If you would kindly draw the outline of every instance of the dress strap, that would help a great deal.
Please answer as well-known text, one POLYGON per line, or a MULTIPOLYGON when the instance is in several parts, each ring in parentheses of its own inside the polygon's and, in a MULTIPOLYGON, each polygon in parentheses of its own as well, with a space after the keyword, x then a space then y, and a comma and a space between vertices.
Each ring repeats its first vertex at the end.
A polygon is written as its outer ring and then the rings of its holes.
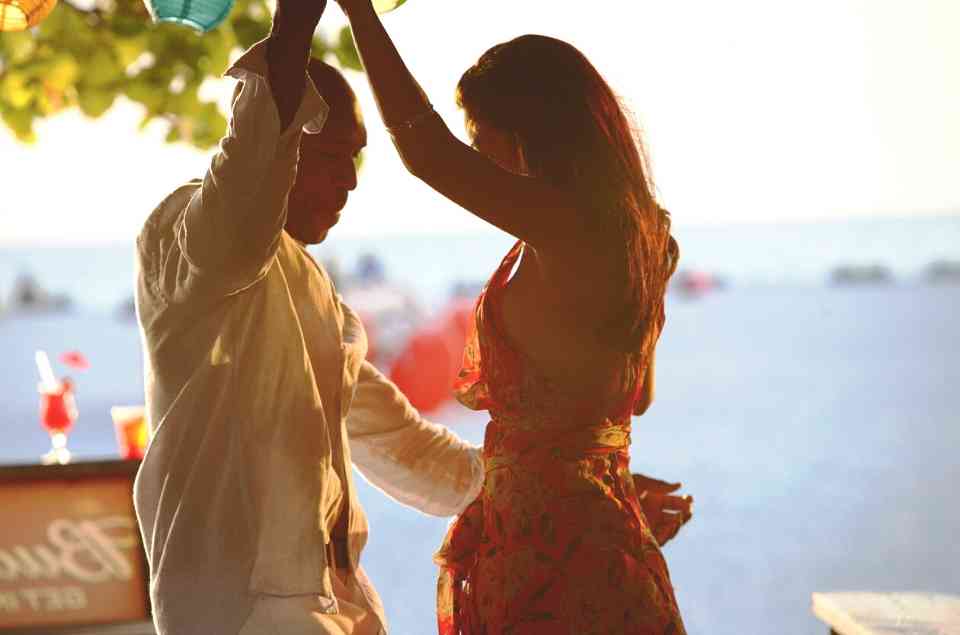
POLYGON ((507 281, 524 247, 524 241, 518 240, 503 259, 488 283, 488 287, 502 287, 507 281))
POLYGON ((490 315, 487 311, 489 302, 496 302, 496 292, 504 286, 522 251, 524 243, 518 240, 507 254, 488 280, 478 298, 474 310, 474 317, 469 326, 461 367, 453 386, 455 396, 460 403, 473 410, 488 410, 496 405, 490 392, 490 387, 487 382, 487 369, 498 362, 491 361, 495 356, 489 336, 481 338, 481 331, 487 332, 500 328, 495 324, 485 324, 489 318, 496 320, 497 311, 495 307, 490 307, 490 315), (488 296, 492 290, 494 296, 488 296), (484 340, 483 346, 480 339, 484 340))

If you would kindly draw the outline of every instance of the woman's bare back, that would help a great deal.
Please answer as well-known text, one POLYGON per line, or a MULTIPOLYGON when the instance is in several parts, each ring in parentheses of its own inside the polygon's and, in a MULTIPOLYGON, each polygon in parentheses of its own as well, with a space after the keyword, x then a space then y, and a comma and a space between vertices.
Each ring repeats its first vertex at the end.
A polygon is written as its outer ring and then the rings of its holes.
POLYGON ((516 269, 503 290, 501 319, 505 333, 511 343, 534 369, 571 397, 593 398, 602 409, 610 399, 619 397, 625 361, 624 354, 601 341, 597 334, 600 326, 610 313, 616 297, 614 265, 597 256, 569 264, 542 255, 526 244, 516 269))

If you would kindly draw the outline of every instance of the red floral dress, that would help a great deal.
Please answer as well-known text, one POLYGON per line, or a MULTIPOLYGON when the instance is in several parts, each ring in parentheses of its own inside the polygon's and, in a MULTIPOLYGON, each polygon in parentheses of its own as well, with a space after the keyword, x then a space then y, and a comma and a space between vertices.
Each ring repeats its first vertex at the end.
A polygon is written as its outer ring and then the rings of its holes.
POLYGON ((469 408, 490 410, 483 451, 486 474, 482 492, 452 524, 435 559, 441 569, 438 584, 438 622, 440 635, 628 634, 639 635, 685 634, 665 562, 641 511, 629 468, 630 418, 642 378, 641 369, 626 369, 628 388, 618 406, 602 420, 585 420, 576 413, 587 411, 559 392, 509 343, 499 322, 501 292, 522 251, 523 243, 517 243, 494 274, 477 303, 476 326, 464 354, 464 364, 456 385, 457 398, 469 408))

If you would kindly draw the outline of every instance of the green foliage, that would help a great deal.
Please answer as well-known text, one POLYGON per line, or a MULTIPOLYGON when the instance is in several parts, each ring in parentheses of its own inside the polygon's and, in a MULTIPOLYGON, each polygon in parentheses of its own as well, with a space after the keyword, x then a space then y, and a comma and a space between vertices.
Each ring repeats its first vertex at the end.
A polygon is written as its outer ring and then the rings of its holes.
MULTIPOLYGON (((199 89, 206 78, 217 78, 226 70, 231 54, 248 47, 269 33, 271 18, 266 0, 237 0, 229 17, 216 29, 203 35, 180 25, 154 24, 141 0, 100 0, 92 9, 80 8, 63 1, 40 26, 27 31, 0 34, 0 119, 22 142, 35 140, 34 121, 76 106, 87 116, 97 118, 106 112, 120 95, 144 106, 143 126, 157 118, 168 124, 167 141, 185 141, 203 149, 215 145, 226 131, 226 120, 214 102, 202 100, 199 89)), ((318 34, 313 43, 313 55, 335 59, 342 67, 360 70, 360 64, 349 30, 344 28, 332 41, 318 34)))

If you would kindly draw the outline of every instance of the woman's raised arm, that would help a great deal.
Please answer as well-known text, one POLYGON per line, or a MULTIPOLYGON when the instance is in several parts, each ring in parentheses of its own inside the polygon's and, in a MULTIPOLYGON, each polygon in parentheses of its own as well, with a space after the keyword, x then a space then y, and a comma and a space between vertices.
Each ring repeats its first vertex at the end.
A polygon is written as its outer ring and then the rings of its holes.
POLYGON ((584 214, 578 209, 572 195, 541 179, 519 175, 502 168, 494 161, 458 140, 436 114, 419 85, 409 72, 373 8, 371 0, 337 0, 349 18, 357 46, 384 123, 391 131, 396 147, 409 171, 446 197, 477 216, 538 248, 546 250, 567 248, 583 244, 586 225, 584 214))

